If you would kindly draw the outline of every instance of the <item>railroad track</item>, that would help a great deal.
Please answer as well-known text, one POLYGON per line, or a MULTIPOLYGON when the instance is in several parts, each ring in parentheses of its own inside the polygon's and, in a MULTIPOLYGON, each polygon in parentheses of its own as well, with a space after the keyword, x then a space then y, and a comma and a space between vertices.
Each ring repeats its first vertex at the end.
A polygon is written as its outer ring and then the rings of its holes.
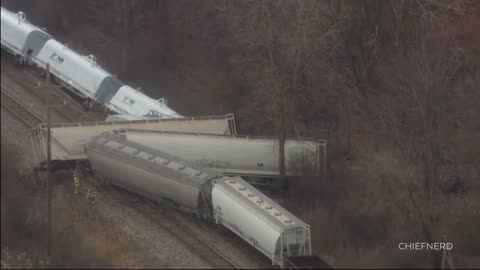
MULTIPOLYGON (((175 217, 175 209, 170 209, 166 207, 162 207, 154 202, 144 199, 136 198, 135 194, 133 199, 131 194, 123 190, 113 188, 118 195, 114 195, 115 197, 119 195, 122 197, 118 200, 128 201, 130 205, 147 217, 154 219, 156 224, 157 224, 180 241, 194 253, 209 263, 214 269, 241 269, 236 264, 227 257, 211 243, 210 243, 193 231, 185 224, 175 217)), ((108 191, 112 189, 112 187, 107 187, 108 191)), ((113 192, 108 192, 111 197, 113 192)))
MULTIPOLYGON (((182 222, 175 218, 173 213, 170 213, 171 209, 162 209, 161 214, 171 222, 169 223, 161 223, 163 227, 174 235, 193 251, 201 257, 209 262, 214 268, 219 269, 239 269, 241 268, 224 255, 216 248, 212 244, 201 238, 198 234, 193 231, 186 225, 182 222)), ((149 208, 155 207, 155 205, 151 205, 149 208)), ((160 212, 160 210, 154 211, 152 212, 160 212)))
MULTIPOLYGON (((70 98, 60 89, 61 85, 54 85, 54 87, 45 92, 45 88, 41 88, 31 91, 31 89, 35 83, 39 80, 39 74, 35 72, 32 68, 27 68, 22 74, 26 76, 25 80, 16 80, 16 83, 22 86, 26 89, 30 89, 29 93, 33 95, 37 98, 45 103, 54 104, 62 104, 66 100, 69 106, 55 107, 53 109, 64 118, 71 122, 75 122, 79 121, 83 118, 88 117, 88 113, 71 103, 79 104, 70 98)), ((15 78, 12 75, 14 70, 5 69, 5 72, 10 75, 11 78, 15 78)))
POLYGON ((30 109, 23 105, 19 98, 15 97, 2 88, 1 89, 1 106, 10 112, 16 117, 33 129, 39 125, 39 124, 44 123, 43 119, 39 116, 31 111, 30 109))
MULTIPOLYGON (((59 107, 54 107, 54 109, 57 113, 61 115, 69 121, 72 122, 76 122, 76 119, 77 117, 71 115, 71 112, 68 111, 70 110, 65 107, 67 106, 63 106, 59 107)), ((48 101, 44 101, 47 103, 49 102, 52 104, 62 104, 63 101, 56 95, 55 94, 55 98, 48 101)), ((68 103, 64 104, 67 105, 68 103)), ((52 94, 51 96, 53 96, 52 94)))

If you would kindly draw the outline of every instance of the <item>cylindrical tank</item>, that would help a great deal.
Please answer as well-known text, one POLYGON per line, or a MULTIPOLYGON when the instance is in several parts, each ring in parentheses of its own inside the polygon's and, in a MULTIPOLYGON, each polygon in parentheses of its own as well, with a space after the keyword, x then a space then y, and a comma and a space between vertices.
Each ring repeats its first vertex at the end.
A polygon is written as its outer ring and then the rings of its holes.
MULTIPOLYGON (((208 167, 227 175, 256 176, 279 176, 279 150, 278 141, 274 138, 258 138, 223 136, 216 135, 146 130, 120 130, 118 132, 124 134, 128 140, 159 150, 200 166, 208 167)), ((323 157, 326 146, 325 141, 303 140, 287 140, 285 144, 285 156, 286 174, 290 176, 306 175, 318 175, 322 173, 323 157)))
POLYGON ((209 189, 210 180, 218 176, 207 171, 192 166, 174 157, 129 141, 105 131, 102 135, 94 137, 86 144, 85 151, 94 171, 108 179, 113 184, 156 201, 167 199, 189 211, 196 212, 199 208, 204 209, 201 204, 206 204, 209 200, 210 194, 205 194, 209 189))
POLYGON ((212 195, 212 204, 214 211, 214 219, 217 224, 221 224, 229 229, 272 260, 272 264, 282 267, 284 257, 293 256, 300 256, 311 255, 310 227, 285 209, 239 177, 226 177, 213 180, 212 195))

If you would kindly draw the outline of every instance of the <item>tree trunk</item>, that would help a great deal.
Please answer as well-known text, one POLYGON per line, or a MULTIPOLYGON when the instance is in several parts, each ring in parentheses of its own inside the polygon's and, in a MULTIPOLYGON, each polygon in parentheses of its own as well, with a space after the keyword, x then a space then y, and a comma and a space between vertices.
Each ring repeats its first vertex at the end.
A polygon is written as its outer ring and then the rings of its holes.
POLYGON ((123 0, 119 2, 121 8, 122 26, 123 37, 122 40, 122 68, 121 72, 123 80, 128 74, 128 58, 129 36, 129 21, 130 16, 129 11, 130 13, 129 6, 129 0, 123 0))
POLYGON ((164 61, 165 62, 166 62, 170 65, 174 63, 173 55, 171 51, 171 46, 169 28, 169 1, 167 0, 161 0, 160 2, 159 0, 158 11, 158 16, 159 24, 161 31, 162 38, 161 39, 163 43, 163 53, 162 57, 164 61))
POLYGON ((288 188, 288 185, 286 177, 285 156, 285 149, 286 131, 285 124, 286 122, 285 115, 282 113, 280 117, 280 126, 279 147, 279 166, 280 180, 282 187, 282 191, 285 195, 288 188))

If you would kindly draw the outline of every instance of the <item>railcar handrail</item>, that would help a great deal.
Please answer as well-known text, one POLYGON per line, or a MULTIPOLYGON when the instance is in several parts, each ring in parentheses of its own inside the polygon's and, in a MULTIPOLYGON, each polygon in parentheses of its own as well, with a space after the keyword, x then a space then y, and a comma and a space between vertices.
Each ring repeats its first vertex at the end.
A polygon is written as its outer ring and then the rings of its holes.
POLYGON ((26 18, 26 14, 24 12, 20 11, 15 14, 19 20, 19 24, 21 21, 29 23, 26 18))
MULTIPOLYGON (((51 128, 64 127, 77 127, 94 126, 125 125, 139 123, 152 123, 169 122, 173 121, 178 122, 182 121, 203 120, 234 120, 234 114, 225 114, 227 115, 211 116, 184 117, 180 118, 168 118, 164 119, 162 118, 148 119, 132 120, 110 121, 91 121, 85 122, 63 123, 59 123, 51 124, 51 128)), ((46 124, 40 124, 38 129, 42 129, 46 128, 46 124)))
MULTIPOLYGON (((245 135, 239 135, 231 136, 233 135, 215 134, 211 133, 189 132, 172 131, 158 130, 150 130, 140 129, 124 128, 126 129, 121 129, 115 130, 121 133, 127 131, 139 132, 144 133, 150 133, 171 134, 186 135, 205 136, 209 136, 229 138, 236 139, 234 138, 241 139, 266 139, 270 140, 275 139, 280 139, 275 136, 267 136, 245 135)), ((307 141, 316 142, 322 145, 327 145, 327 140, 320 139, 316 138, 306 137, 288 137, 285 139, 296 141, 307 141)))

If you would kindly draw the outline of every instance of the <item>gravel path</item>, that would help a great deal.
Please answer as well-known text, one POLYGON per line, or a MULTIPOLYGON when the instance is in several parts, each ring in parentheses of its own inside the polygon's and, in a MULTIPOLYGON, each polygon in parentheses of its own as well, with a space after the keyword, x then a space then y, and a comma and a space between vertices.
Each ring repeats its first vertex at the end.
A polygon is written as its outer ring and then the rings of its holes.
MULTIPOLYGON (((176 268, 210 268, 206 262, 193 253, 184 245, 155 223, 152 218, 141 214, 129 203, 123 200, 119 200, 106 198, 105 194, 100 193, 99 199, 98 210, 104 217, 112 219, 112 221, 121 225, 121 229, 127 233, 131 234, 136 240, 141 248, 145 253, 149 252, 153 255, 160 256, 165 260, 169 262, 171 267, 176 268)), ((107 194, 111 195, 120 191, 110 188, 107 194)), ((157 265, 151 265, 147 262, 143 267, 157 267, 157 265)), ((114 198, 114 195, 109 198, 114 198)))
POLYGON ((143 215, 132 206, 132 201, 124 199, 126 195, 120 194, 118 190, 107 188, 105 193, 97 189, 96 205, 92 206, 88 204, 86 197, 87 189, 93 182, 90 178, 82 177, 81 195, 74 196, 72 191, 71 178, 71 173, 59 173, 58 177, 63 180, 63 200, 70 202, 70 207, 80 214, 84 224, 81 234, 85 234, 86 231, 108 235, 97 239, 91 239, 87 246, 94 246, 113 256, 121 256, 123 259, 114 262, 115 267, 156 268, 200 268, 205 269, 210 267, 205 261, 189 251, 188 248, 163 229, 148 216, 143 215), (109 244, 108 239, 115 241, 109 244), (121 254, 115 254, 117 249, 121 254))

